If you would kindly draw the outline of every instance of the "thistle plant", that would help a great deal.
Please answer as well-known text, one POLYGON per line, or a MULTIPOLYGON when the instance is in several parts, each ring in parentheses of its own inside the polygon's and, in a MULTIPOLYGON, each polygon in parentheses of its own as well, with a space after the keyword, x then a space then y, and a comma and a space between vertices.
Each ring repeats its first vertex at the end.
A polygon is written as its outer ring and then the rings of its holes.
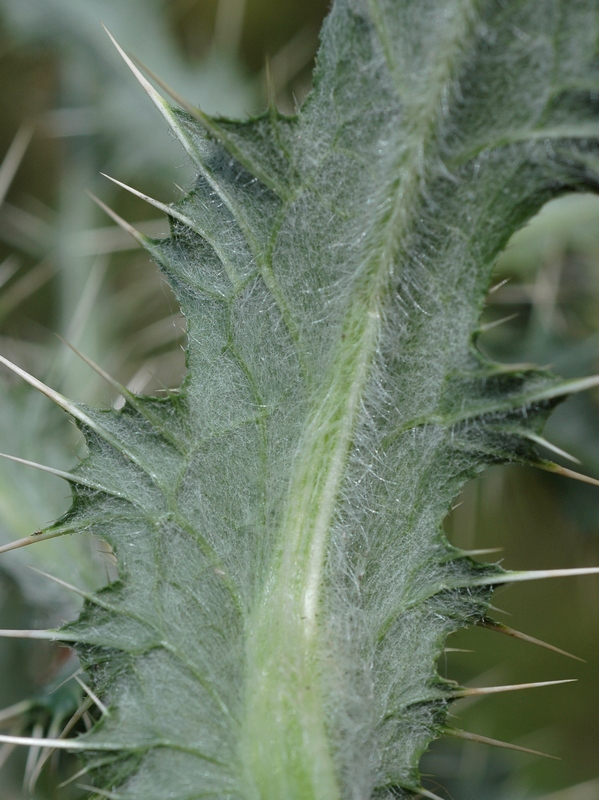
POLYGON ((73 739, 0 738, 79 752, 96 796, 130 800, 217 798, 241 800, 351 800, 437 796, 422 785, 418 763, 431 741, 444 734, 473 738, 448 724, 448 708, 459 697, 514 688, 466 689, 441 677, 436 667, 449 634, 471 624, 516 634, 490 617, 489 603, 494 586, 599 569, 508 571, 449 544, 440 524, 464 483, 491 464, 526 464, 576 477, 538 454, 545 420, 564 397, 599 385, 598 376, 565 381, 532 366, 496 364, 476 349, 479 319, 496 259, 512 234, 554 196, 599 189, 597 5, 593 0, 426 0, 335 0, 324 29, 312 93, 296 117, 283 116, 272 103, 265 115, 241 123, 209 116, 184 101, 166 102, 126 53, 120 52, 176 136, 199 174, 190 193, 170 206, 130 189, 169 217, 171 237, 156 241, 118 220, 151 254, 169 281, 187 319, 187 378, 165 399, 137 396, 105 375, 126 401, 122 410, 99 410, 71 401, 3 357, 1 361, 72 416, 85 436, 89 454, 70 472, 41 467, 71 482, 74 504, 57 523, 2 550, 90 531, 108 541, 118 560, 119 578, 96 593, 70 586, 86 600, 79 618, 58 630, 3 633, 69 643, 79 654, 101 717, 92 730, 73 739))

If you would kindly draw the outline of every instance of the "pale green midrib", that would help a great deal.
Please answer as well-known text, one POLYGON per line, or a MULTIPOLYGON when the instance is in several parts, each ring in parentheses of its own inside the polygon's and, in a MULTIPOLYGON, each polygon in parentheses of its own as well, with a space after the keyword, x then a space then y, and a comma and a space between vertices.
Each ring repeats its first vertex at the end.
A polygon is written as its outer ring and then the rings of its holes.
MULTIPOLYGON (((274 682, 286 671, 277 671, 276 666, 291 663, 290 645, 297 650, 295 662, 306 674, 292 676, 297 685, 285 687, 284 694, 320 681, 318 619, 329 535, 334 519, 365 391, 368 384, 381 331, 381 311, 391 295, 402 250, 406 247, 417 218, 424 169, 436 144, 447 93, 465 45, 470 38, 474 4, 471 0, 462 7, 454 34, 445 48, 439 48, 440 58, 431 73, 438 81, 436 89, 417 110, 417 117, 410 126, 410 140, 393 172, 398 176, 387 188, 392 200, 390 211, 374 223, 370 239, 371 255, 360 270, 337 347, 337 355, 297 450, 289 491, 271 573, 261 600, 257 604, 248 625, 248 716, 245 735, 250 741, 247 750, 252 756, 256 751, 253 737, 272 735, 272 723, 285 734, 285 721, 272 711, 273 699, 278 696, 278 686, 264 686, 264 675, 272 673, 274 682), (265 694, 263 704, 252 690, 265 694), (264 711, 276 715, 273 719, 264 718, 264 711)), ((301 799, 320 798, 335 800, 340 797, 336 772, 331 754, 320 685, 312 689, 313 711, 321 718, 307 720, 302 741, 309 741, 306 772, 317 773, 308 760, 318 758, 323 787, 311 786, 312 792, 301 799)), ((252 764, 256 768, 258 792, 262 770, 277 770, 277 764, 252 764)), ((290 724, 303 725, 299 701, 290 724)), ((261 800, 280 800, 273 797, 260 793, 261 800)), ((296 754, 297 763, 303 754, 296 754)))
MULTIPOLYGON (((375 299, 367 310, 367 319, 359 338, 360 346, 355 357, 345 356, 320 407, 314 415, 301 445, 288 502, 286 519, 282 527, 285 532, 281 568, 288 579, 297 573, 298 560, 306 564, 306 577, 300 614, 310 631, 315 626, 327 534, 330 529, 353 435, 360 403, 370 370, 380 327, 380 314, 377 308, 378 304, 375 299), (314 459, 314 452, 322 456, 322 442, 327 440, 332 430, 336 442, 328 459, 328 469, 324 482, 321 477, 322 458, 314 459), (350 390, 347 394, 343 391, 347 384, 345 366, 354 379, 349 381, 350 390), (312 530, 312 534, 307 540, 304 535, 306 521, 312 530), (313 489, 322 486, 315 499, 313 489), (296 489, 299 485, 299 504, 296 489)), ((351 329, 352 315, 348 325, 351 329)))
MULTIPOLYGON (((426 156, 434 147, 439 127, 439 113, 446 90, 455 70, 455 50, 461 55, 466 41, 470 38, 473 9, 479 4, 479 0, 467 0, 463 5, 461 23, 471 23, 465 26, 458 24, 459 34, 450 42, 451 56, 442 60, 432 72, 437 81, 438 90, 420 111, 419 118, 411 127, 412 147, 407 148, 395 173, 402 177, 391 185, 396 199, 391 211, 379 222, 378 227, 383 227, 383 242, 375 256, 367 262, 354 290, 354 300, 349 302, 349 311, 342 332, 338 358, 332 360, 335 367, 323 393, 324 399, 318 403, 308 427, 307 434, 299 444, 296 474, 301 475, 305 452, 309 463, 317 441, 326 433, 326 420, 335 418, 335 409, 344 406, 342 431, 322 494, 326 499, 324 505, 326 512, 319 510, 315 518, 325 526, 316 528, 321 533, 330 529, 334 508, 357 419, 357 414, 378 340, 381 313, 384 302, 390 295, 395 263, 409 235, 419 198, 423 164, 427 162, 426 156), (352 388, 346 403, 340 402, 334 387, 344 382, 340 378, 347 363, 353 377, 351 381, 352 388), (352 347, 352 340, 362 324, 363 328, 357 349, 352 347), (319 418, 325 420, 325 426, 320 424, 319 418)), ((320 463, 308 466, 312 486, 319 482, 320 463)), ((307 603, 305 610, 313 614, 318 601, 314 598, 307 603)), ((292 505, 293 488, 297 481, 292 478, 288 505, 292 505)), ((323 554, 324 550, 317 535, 316 544, 318 552, 323 554)), ((289 542, 289 535, 281 535, 282 541, 289 542)), ((311 586, 316 585, 313 575, 309 582, 311 586)), ((282 530, 290 532, 285 522, 282 530)), ((377 0, 373 0, 370 5, 378 6, 377 0)), ((311 556, 310 563, 315 566, 315 561, 311 556)))

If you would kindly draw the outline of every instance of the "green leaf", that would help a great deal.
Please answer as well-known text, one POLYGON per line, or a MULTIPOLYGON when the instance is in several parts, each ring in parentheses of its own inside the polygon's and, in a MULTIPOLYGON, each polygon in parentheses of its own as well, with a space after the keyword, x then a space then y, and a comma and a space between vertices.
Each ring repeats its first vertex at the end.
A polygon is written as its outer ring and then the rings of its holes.
POLYGON ((567 191, 598 190, 598 12, 595 0, 336 0, 323 32, 313 92, 297 118, 271 113, 240 124, 161 106, 200 171, 194 189, 171 209, 172 237, 148 245, 175 291, 188 322, 188 374, 182 389, 165 400, 137 397, 120 412, 78 408, 75 415, 87 437, 89 456, 73 473, 81 478, 71 511, 57 525, 66 532, 94 530, 113 546, 119 562, 119 581, 99 591, 62 635, 76 645, 97 693, 110 712, 83 738, 99 786, 125 800, 213 798, 244 800, 350 800, 415 796, 420 792, 419 757, 443 728, 456 687, 441 679, 435 667, 449 633, 485 618, 492 585, 512 579, 496 565, 479 565, 448 543, 440 525, 460 487, 489 463, 535 461, 534 444, 552 407, 568 392, 594 383, 563 385, 546 371, 493 364, 475 349, 477 327, 495 260, 508 240, 547 200, 567 191))

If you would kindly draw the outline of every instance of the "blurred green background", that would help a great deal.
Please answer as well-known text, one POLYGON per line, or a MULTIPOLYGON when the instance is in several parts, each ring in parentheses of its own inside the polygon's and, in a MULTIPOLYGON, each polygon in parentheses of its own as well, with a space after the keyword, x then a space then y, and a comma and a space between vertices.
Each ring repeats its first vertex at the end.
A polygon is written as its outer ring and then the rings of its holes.
MULTIPOLYGON (((118 406, 119 399, 55 334, 62 335, 134 391, 159 393, 179 383, 184 369, 184 326, 171 294, 146 255, 86 195, 91 191, 142 230, 157 235, 167 229, 152 209, 100 177, 102 171, 166 202, 178 197, 192 179, 188 163, 157 113, 130 75, 101 28, 103 22, 126 48, 183 95, 209 112, 237 116, 260 111, 273 91, 280 108, 291 113, 306 97, 325 0, 11 0, 0 2, 0 352, 64 393, 89 403, 118 406)), ((449 652, 440 665, 442 673, 465 684, 485 685, 576 677, 576 684, 457 703, 455 726, 560 756, 554 761, 454 740, 435 743, 423 764, 431 791, 460 800, 598 800, 596 756, 599 751, 599 578, 589 577, 522 585, 497 593, 495 619, 586 659, 585 664, 483 629, 462 632, 449 645, 474 652, 449 652)), ((480 347, 501 361, 535 361, 569 377, 599 372, 599 198, 578 195, 553 202, 514 239, 497 266, 497 289, 488 296, 480 347)), ((445 523, 451 540, 463 547, 502 547, 505 565, 516 568, 599 565, 599 489, 532 469, 494 468, 466 487, 445 523)), ((67 538, 3 555, 0 564, 0 628, 53 626, 77 614, 77 597, 29 568, 36 567, 82 588, 98 586, 116 575, 114 560, 101 541, 67 538)), ((83 729, 93 721, 93 704, 73 677, 78 667, 69 650, 28 641, 4 640, 0 642, 0 710, 1 732, 58 736, 68 724, 83 729)), ((0 451, 62 469, 72 464, 83 450, 75 430, 52 405, 4 372, 0 374, 0 451)), ((68 507, 68 488, 57 478, 2 459, 0 463, 0 544, 29 535, 68 507)), ((0 745, 0 797, 4 800, 84 797, 84 776, 58 788, 80 768, 73 757, 0 745)), ((588 393, 560 406, 547 429, 547 438, 582 461, 581 471, 599 478, 599 393, 588 393)))

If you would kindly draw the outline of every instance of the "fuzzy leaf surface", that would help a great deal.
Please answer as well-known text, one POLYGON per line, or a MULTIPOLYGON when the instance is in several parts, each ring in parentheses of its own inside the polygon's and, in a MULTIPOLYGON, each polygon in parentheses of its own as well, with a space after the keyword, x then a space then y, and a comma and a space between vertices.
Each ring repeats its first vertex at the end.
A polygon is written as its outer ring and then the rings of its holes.
POLYGON ((475 349, 475 333, 496 258, 508 240, 547 200, 566 191, 597 190, 599 115, 598 6, 595 0, 336 0, 323 31, 313 93, 295 119, 274 111, 248 122, 209 120, 172 108, 174 129, 199 169, 194 189, 172 208, 170 239, 147 243, 178 296, 188 324, 188 375, 181 391, 164 400, 134 397, 121 413, 82 409, 90 456, 78 467, 73 509, 58 523, 66 531, 93 530, 114 546, 121 578, 88 601, 79 620, 66 628, 110 714, 83 738, 100 787, 122 800, 365 800, 418 795, 418 757, 442 730, 453 691, 437 674, 436 663, 448 634, 483 617, 499 566, 476 564, 447 543, 440 524, 462 484, 489 464, 535 459, 532 440, 567 389, 546 371, 492 364, 475 349))

